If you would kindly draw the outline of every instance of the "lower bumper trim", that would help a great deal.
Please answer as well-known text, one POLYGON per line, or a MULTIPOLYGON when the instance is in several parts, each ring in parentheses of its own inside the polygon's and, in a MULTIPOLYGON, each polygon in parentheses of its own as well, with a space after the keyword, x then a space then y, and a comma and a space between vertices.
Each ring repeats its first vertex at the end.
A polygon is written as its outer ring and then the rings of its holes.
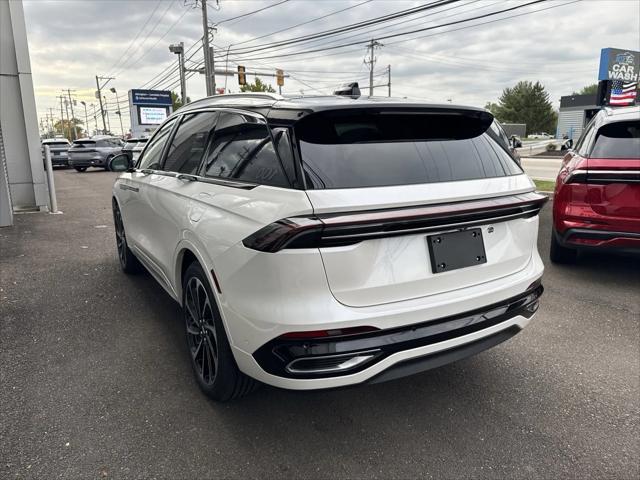
POLYGON ((375 384, 397 379, 426 371, 432 369, 472 356, 497 345, 511 338, 522 330, 517 326, 513 326, 509 328, 474 342, 433 354, 404 361, 396 364, 365 382, 375 384))

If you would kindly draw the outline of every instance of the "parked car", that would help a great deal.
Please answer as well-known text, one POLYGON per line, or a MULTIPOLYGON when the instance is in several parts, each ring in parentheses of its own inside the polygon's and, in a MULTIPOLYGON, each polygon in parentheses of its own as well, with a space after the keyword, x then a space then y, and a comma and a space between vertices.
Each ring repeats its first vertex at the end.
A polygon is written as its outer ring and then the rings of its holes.
POLYGON ((84 172, 89 167, 96 167, 108 170, 108 166, 109 162, 114 156, 122 153, 123 143, 119 137, 104 136, 75 140, 68 152, 69 158, 69 164, 79 172, 84 172))
POLYGON ((596 114, 582 134, 575 147, 564 156, 557 178, 553 206, 553 227, 551 240, 550 257, 554 263, 567 263, 575 261, 579 250, 590 249, 617 249, 640 252, 640 106, 601 110, 596 114))
POLYGON ((132 162, 135 163, 147 142, 149 138, 132 138, 126 140, 125 144, 122 149, 122 153, 127 154, 132 162))
POLYGON ((113 206, 119 262, 124 272, 132 273, 144 266, 182 308, 186 339, 195 376, 202 390, 216 400, 228 400, 250 392, 258 381, 283 388, 305 390, 385 381, 445 364, 491 347, 515 335, 533 319, 542 291, 543 264, 537 251, 538 214, 547 198, 535 192, 535 187, 496 134, 492 114, 482 109, 387 99, 372 100, 338 96, 286 98, 270 94, 239 94, 208 98, 188 104, 169 117, 149 141, 134 167, 123 153, 111 160, 111 170, 124 172, 113 185, 113 206))
POLYGON ((538 133, 529 135, 528 138, 531 139, 543 140, 550 139, 554 138, 554 136, 549 134, 545 132, 541 132, 543 133, 538 133))
POLYGON ((43 161, 44 159, 44 146, 49 146, 51 157, 52 166, 69 166, 68 157, 68 151, 71 145, 71 143, 65 138, 49 138, 42 140, 42 149, 43 161))

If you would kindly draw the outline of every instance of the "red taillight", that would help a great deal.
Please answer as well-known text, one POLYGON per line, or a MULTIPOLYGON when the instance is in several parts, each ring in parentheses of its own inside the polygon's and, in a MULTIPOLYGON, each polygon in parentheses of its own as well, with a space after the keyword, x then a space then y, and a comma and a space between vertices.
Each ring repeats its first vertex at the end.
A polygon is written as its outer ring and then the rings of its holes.
POLYGON ((560 176, 563 183, 585 183, 587 176, 587 160, 577 154, 573 154, 572 156, 563 160, 563 165, 560 172, 560 176))
POLYGON ((249 248, 265 252, 276 252, 286 247, 292 247, 303 248, 306 246, 317 246, 317 240, 321 234, 324 223, 318 219, 310 217, 296 217, 283 219, 268 225, 243 240, 243 244, 249 248))
POLYGON ((293 332, 285 333, 278 338, 293 340, 298 339, 327 338, 328 337, 352 335, 372 332, 380 330, 378 328, 370 326, 360 326, 356 327, 353 327, 341 329, 323 330, 309 331, 293 332))

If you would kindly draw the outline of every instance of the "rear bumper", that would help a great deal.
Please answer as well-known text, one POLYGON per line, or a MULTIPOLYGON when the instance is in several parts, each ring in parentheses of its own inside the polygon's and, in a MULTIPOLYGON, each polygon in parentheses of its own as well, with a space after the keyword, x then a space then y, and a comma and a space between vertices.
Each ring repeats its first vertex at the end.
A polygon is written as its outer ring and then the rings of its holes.
MULTIPOLYGON (((279 337, 265 344, 252 355, 263 370, 272 375, 294 379, 316 379, 350 375, 368 369, 398 353, 409 352, 418 352, 426 347, 430 347, 503 325, 519 317, 529 320, 537 310, 539 299, 544 291, 539 281, 523 294, 483 308, 418 324, 360 334, 322 338, 293 340, 279 337)), ((375 378, 380 381, 426 370, 479 352, 513 336, 520 328, 516 325, 511 325, 494 333, 475 341, 431 354, 414 356, 408 364, 393 365, 393 371, 386 371, 375 378)))
POLYGON ((593 228, 570 228, 561 233, 554 231, 557 241, 562 245, 567 247, 582 248, 602 248, 626 250, 640 251, 640 233, 634 232, 628 232, 602 229, 591 226, 593 228))
POLYGON ((91 158, 83 159, 73 158, 69 158, 69 165, 73 167, 89 167, 93 166, 100 167, 105 167, 107 163, 105 158, 91 158))

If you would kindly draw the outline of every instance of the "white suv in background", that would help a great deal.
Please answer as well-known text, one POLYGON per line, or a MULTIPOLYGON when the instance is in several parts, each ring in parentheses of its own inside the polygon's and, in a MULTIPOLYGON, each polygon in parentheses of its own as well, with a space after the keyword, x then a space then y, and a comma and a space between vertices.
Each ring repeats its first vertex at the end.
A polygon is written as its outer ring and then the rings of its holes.
POLYGON ((259 381, 288 389, 319 389, 386 380, 432 368, 481 351, 510 338, 527 325, 537 310, 543 265, 537 251, 538 214, 545 201, 516 162, 491 114, 481 109, 386 99, 362 99, 338 96, 289 98, 261 94, 220 96, 191 103, 172 115, 150 139, 134 168, 124 154, 111 160, 111 169, 125 172, 116 180, 112 195, 119 258, 124 272, 135 272, 142 264, 182 307, 186 336, 194 372, 201 388, 214 399, 225 400, 244 395, 259 381))

